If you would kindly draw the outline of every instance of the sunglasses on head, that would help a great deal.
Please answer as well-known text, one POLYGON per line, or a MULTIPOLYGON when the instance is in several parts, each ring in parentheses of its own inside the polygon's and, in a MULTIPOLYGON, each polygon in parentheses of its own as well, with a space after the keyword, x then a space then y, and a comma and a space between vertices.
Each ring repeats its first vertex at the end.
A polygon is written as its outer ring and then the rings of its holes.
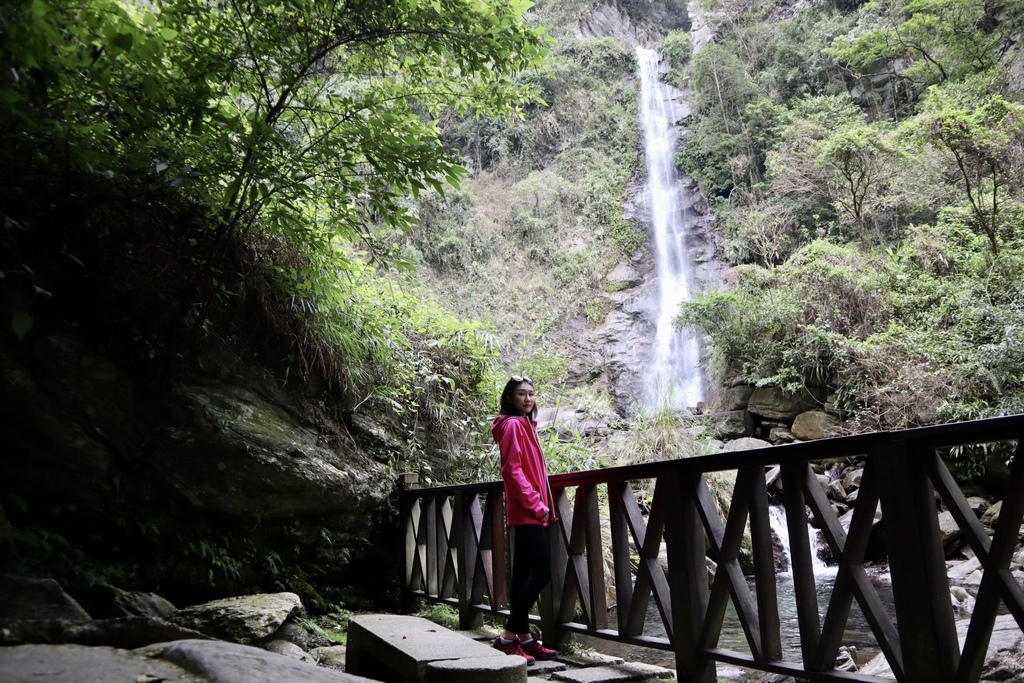
POLYGON ((526 375, 512 375, 511 380, 518 383, 525 382, 532 384, 534 383, 530 377, 526 375))

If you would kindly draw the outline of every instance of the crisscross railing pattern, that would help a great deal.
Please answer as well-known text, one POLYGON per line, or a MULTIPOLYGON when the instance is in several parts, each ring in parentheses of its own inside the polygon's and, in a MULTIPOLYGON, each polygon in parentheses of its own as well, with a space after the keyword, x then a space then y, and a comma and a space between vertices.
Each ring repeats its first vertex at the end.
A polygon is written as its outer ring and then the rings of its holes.
MULTIPOLYGON (((572 632, 673 651, 679 681, 714 683, 719 662, 811 681, 882 681, 886 679, 834 669, 855 599, 898 682, 970 683, 978 681, 996 617, 1002 607, 1024 626, 1024 594, 1009 570, 1024 516, 1024 415, 908 430, 852 436, 739 452, 552 476, 558 514, 551 537, 553 581, 532 618, 554 642, 572 632), (990 538, 939 456, 951 447, 1002 441, 1017 441, 1000 517, 990 538), (781 468, 800 641, 800 660, 784 661, 765 471, 777 465, 781 468), (963 647, 958 640, 936 510, 936 492, 948 508, 984 569, 963 647), (852 520, 845 530, 809 463, 865 455, 865 466, 852 520), (865 554, 878 507, 882 513, 893 596, 891 614, 865 571, 865 554), (826 604, 819 606, 809 539, 806 533, 809 509, 839 565, 826 604), (734 470, 735 483, 727 513, 722 516, 704 476, 734 470), (718 647, 729 603, 737 614, 749 653, 718 647), (750 529, 754 591, 741 570, 740 553, 746 529, 750 529), (653 598, 667 636, 644 634, 644 622, 653 598), (608 583, 613 580, 617 622, 609 625, 608 583), (637 482, 654 483, 650 502, 636 495, 637 482), (709 579, 708 556, 717 563, 709 579), (658 558, 665 547, 667 572, 658 558)), ((476 625, 482 615, 507 616, 507 547, 514 553, 514 539, 506 539, 501 482, 407 490, 401 496, 407 543, 404 582, 405 595, 456 605, 464 628, 476 625)))

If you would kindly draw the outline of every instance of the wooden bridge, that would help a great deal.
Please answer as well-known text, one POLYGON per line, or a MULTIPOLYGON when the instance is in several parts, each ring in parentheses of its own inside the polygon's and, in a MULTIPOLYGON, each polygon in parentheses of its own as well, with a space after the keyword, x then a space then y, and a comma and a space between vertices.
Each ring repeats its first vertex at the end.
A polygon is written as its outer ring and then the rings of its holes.
MULTIPOLYGON (((1024 594, 1009 570, 1024 515, 1024 415, 1013 416, 884 433, 866 434, 738 452, 558 475, 551 478, 559 517, 551 535, 553 580, 532 620, 540 625, 547 641, 559 641, 574 632, 673 652, 680 682, 715 683, 716 662, 821 682, 889 680, 834 668, 855 598, 898 682, 969 683, 978 681, 997 614, 1003 608, 1024 628, 1024 594), (990 538, 945 466, 943 456, 953 447, 1016 441, 1009 479, 995 533, 990 538), (800 661, 786 661, 783 654, 765 471, 781 465, 800 641, 800 661), (958 640, 937 516, 935 492, 939 493, 983 567, 983 575, 963 648, 958 640), (865 455, 864 472, 851 523, 846 531, 812 472, 810 461, 839 459, 865 455), (884 605, 864 568, 865 554, 878 503, 882 510, 893 597, 891 610, 884 605), (807 507, 821 523, 821 531, 839 565, 826 605, 818 605, 807 526, 807 507), (731 470, 737 474, 726 519, 716 509, 704 475, 731 470), (749 652, 721 649, 718 645, 730 600, 742 626, 749 652), (753 593, 738 560, 747 527, 752 538, 753 593), (644 621, 652 597, 668 637, 644 635, 644 621), (605 555, 610 557, 618 622, 609 625, 605 555), (645 511, 634 492, 636 482, 653 484, 653 500, 645 511), (663 540, 667 553, 667 573, 657 559, 663 540), (610 550, 603 547, 601 529, 610 530, 610 550), (717 561, 711 581, 706 556, 717 561)), ((404 491, 401 495, 407 542, 404 579, 405 596, 457 605, 463 628, 478 626, 484 614, 507 618, 508 578, 502 483, 486 483, 404 491)))

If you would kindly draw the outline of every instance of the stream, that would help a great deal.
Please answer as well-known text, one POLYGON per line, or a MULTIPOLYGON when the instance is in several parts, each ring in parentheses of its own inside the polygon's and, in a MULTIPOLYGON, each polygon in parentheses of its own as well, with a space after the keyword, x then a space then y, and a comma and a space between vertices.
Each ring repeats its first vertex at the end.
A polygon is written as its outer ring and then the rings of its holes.
MULTIPOLYGON (((778 573, 776 587, 782 639, 783 660, 793 662, 802 661, 793 579, 790 571, 778 573)), ((675 670, 674 655, 671 651, 623 644, 587 636, 576 636, 580 644, 605 654, 621 657, 625 660, 646 663, 675 670)), ((854 660, 858 667, 866 663, 881 651, 864 615, 854 599, 842 644, 855 649, 854 660)), ((749 655, 750 650, 734 607, 729 603, 718 643, 720 647, 749 655)), ((814 569, 819 611, 824 615, 838 569, 814 557, 814 569)), ((785 516, 782 506, 770 506, 769 517, 772 529, 779 538, 783 554, 782 561, 784 566, 789 566, 788 550, 790 545, 785 516)), ((893 614, 892 593, 888 572, 883 571, 873 572, 868 575, 887 611, 893 614)), ((667 637, 660 615, 652 598, 648 607, 643 636, 667 637)), ((718 677, 743 683, 759 680, 763 674, 719 664, 718 677)), ((814 528, 807 526, 813 548, 821 543, 814 528)), ((752 595, 757 596, 752 576, 746 578, 752 595)), ((613 607, 609 614, 609 624, 615 624, 617 616, 613 607)))
MULTIPOLYGON (((801 661, 799 633, 794 595, 792 576, 786 573, 779 575, 777 589, 784 661, 801 661)), ((587 636, 575 636, 579 644, 605 654, 621 657, 625 660, 646 663, 674 670, 675 662, 672 651, 623 644, 587 636)), ((854 600, 843 641, 844 646, 856 648, 855 661, 858 666, 862 666, 881 651, 862 612, 854 600)), ((730 602, 718 646, 746 654, 750 652, 736 613, 730 602)), ((649 606, 643 635, 661 637, 667 636, 653 598, 649 606)), ((719 663, 718 674, 720 678, 742 682, 759 680, 764 674, 757 672, 750 672, 719 663)), ((879 573, 869 576, 887 610, 892 610, 892 595, 887 573, 879 573)), ((816 581, 819 609, 823 612, 827 605, 835 575, 816 574, 816 581)), ((610 623, 615 624, 616 614, 613 608, 608 615, 610 623)), ((747 579, 752 593, 756 595, 751 577, 747 579)))

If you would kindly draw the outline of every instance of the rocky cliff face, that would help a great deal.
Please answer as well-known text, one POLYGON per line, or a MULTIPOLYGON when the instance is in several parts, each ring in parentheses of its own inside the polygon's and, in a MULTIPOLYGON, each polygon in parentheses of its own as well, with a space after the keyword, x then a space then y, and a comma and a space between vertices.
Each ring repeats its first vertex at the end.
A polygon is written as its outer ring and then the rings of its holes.
POLYGON ((359 442, 359 431, 326 417, 334 411, 284 389, 273 375, 223 346, 201 354, 196 364, 174 376, 148 376, 125 366, 87 340, 70 334, 49 334, 0 348, 0 474, 6 512, 0 529, 19 534, 21 553, 15 557, 8 541, 4 565, 43 561, 66 582, 85 581, 99 575, 116 575, 123 585, 156 588, 184 602, 230 593, 244 586, 306 588, 306 603, 356 599, 348 588, 363 562, 373 562, 375 569, 360 576, 360 583, 382 598, 398 578, 379 568, 394 566, 401 549, 390 542, 388 509, 395 480, 384 452, 375 457, 359 442))
MULTIPOLYGON (((616 410, 622 415, 631 416, 639 411, 638 399, 643 396, 643 369, 652 363, 658 315, 658 288, 653 255, 647 250, 640 250, 618 264, 606 277, 604 285, 608 314, 603 322, 589 334, 589 343, 581 343, 586 368, 601 367, 616 410)), ((643 15, 635 17, 617 4, 598 5, 582 24, 578 32, 579 38, 614 37, 632 50, 638 46, 653 47, 668 29, 689 30, 695 7, 673 0, 649 4, 643 15)), ((687 217, 686 242, 689 260, 695 270, 695 286, 698 292, 717 286, 721 267, 718 257, 718 236, 714 228, 710 208, 693 178, 681 177, 678 184, 679 208, 687 217)), ((644 197, 645 177, 635 177, 628 191, 629 200, 623 209, 625 219, 640 226, 650 226, 651 208, 644 197)), ((686 118, 691 114, 687 92, 673 89, 675 106, 679 119, 679 135, 684 138, 689 132, 685 127, 686 118)))

